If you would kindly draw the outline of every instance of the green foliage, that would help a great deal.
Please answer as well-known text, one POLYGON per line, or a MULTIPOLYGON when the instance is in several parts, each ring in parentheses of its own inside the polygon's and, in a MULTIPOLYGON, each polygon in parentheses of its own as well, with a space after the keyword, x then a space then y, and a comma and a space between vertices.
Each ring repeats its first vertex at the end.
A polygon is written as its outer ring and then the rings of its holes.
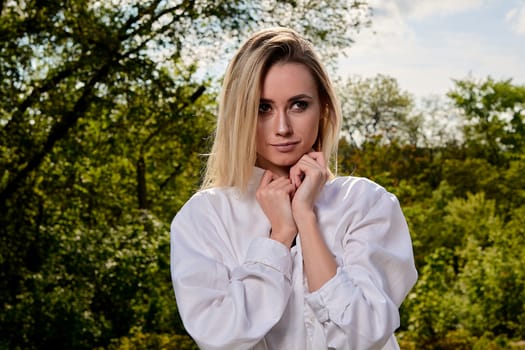
POLYGON ((198 348, 189 336, 185 335, 171 334, 149 334, 137 333, 132 331, 132 335, 129 337, 124 337, 113 341, 107 348, 107 350, 160 350, 158 349, 167 350, 198 350, 198 348))
MULTIPOLYGON (((402 349, 503 349, 520 348, 525 335, 525 279, 523 267, 525 263, 524 176, 525 167, 523 144, 525 136, 523 125, 525 98, 523 86, 514 85, 509 81, 496 82, 489 78, 483 82, 457 81, 455 89, 448 95, 463 119, 455 123, 458 129, 450 135, 458 135, 456 139, 442 138, 443 143, 428 142, 414 143, 402 133, 388 133, 390 129, 386 123, 375 133, 371 133, 358 142, 347 139, 340 140, 339 171, 374 179, 398 196, 410 227, 419 279, 401 309, 402 324, 398 336, 402 349)), ((361 115, 369 115, 365 119, 372 123, 370 110, 375 105, 371 102, 362 106, 354 104, 355 109, 346 117, 349 134, 355 128, 359 130, 361 115)), ((376 93, 383 92, 389 96, 402 94, 395 85, 391 84, 388 93, 378 87, 363 89, 369 93, 364 99, 373 99, 376 93)), ((392 116, 399 110, 399 103, 382 103, 381 115, 392 116)), ((403 125, 402 115, 410 115, 408 109, 405 114, 397 114, 396 125, 403 125)), ((440 135, 443 130, 426 130, 427 135, 440 135)), ((431 117, 436 113, 435 105, 426 114, 431 117)), ((355 96, 355 90, 350 90, 347 96, 355 96)), ((443 114, 449 106, 443 105, 443 114)))
POLYGON ((309 37, 330 57, 351 42, 353 31, 369 22, 370 11, 365 1, 298 2, 292 1, 117 1, 76 0, 72 1, 4 1, 0 3, 0 266, 0 349, 87 349, 100 348, 123 349, 192 349, 196 346, 186 333, 178 315, 169 274, 169 223, 177 211, 198 187, 217 107, 216 82, 202 76, 197 65, 213 61, 253 30, 278 24, 289 24, 309 37))
POLYGON ((485 81, 464 80, 456 81, 456 88, 448 94, 453 101, 463 112, 467 122, 464 129, 469 152, 472 156, 487 159, 491 164, 501 165, 510 157, 521 154, 524 150, 525 142, 523 138, 525 131, 525 86, 515 85, 510 80, 504 81, 495 81, 488 77, 485 81))
MULTIPOLYGON (((370 14, 366 1, 297 2, 293 1, 134 1, 122 3, 87 0, 46 2, 28 1, 0 3, 0 266, 0 349, 72 348, 77 349, 196 349, 178 317, 169 274, 169 225, 171 218, 198 186, 216 109, 215 81, 198 78, 199 64, 211 60, 255 29, 276 24, 289 25, 308 35, 328 58, 350 43, 352 30, 368 23, 370 14)), ((370 177, 389 189, 399 197, 411 230, 420 279, 403 305, 399 338, 405 349, 491 349, 522 348, 525 337, 525 166, 524 87, 508 81, 458 81, 448 96, 462 120, 456 120, 457 131, 427 120, 450 117, 449 105, 434 100, 426 110, 416 111, 412 97, 400 89, 395 79, 381 76, 370 79, 352 79, 341 87, 346 137, 340 140, 339 173, 370 177)))
POLYGON ((49 245, 53 250, 47 253, 38 272, 30 272, 20 277, 18 293, 12 303, 5 299, 4 312, 0 318, 4 330, 10 330, 10 342, 26 348, 33 348, 34 344, 49 347, 87 349, 96 344, 103 344, 113 338, 126 333, 133 326, 147 330, 168 331, 182 329, 173 300, 168 265, 169 244, 166 225, 135 210, 128 224, 102 230, 102 222, 99 229, 85 230, 78 228, 68 234, 60 228, 67 223, 63 222, 41 232, 41 236, 53 241, 49 245))
POLYGON ((416 339, 418 345, 427 348, 441 339, 445 338, 448 332, 453 330, 459 316, 457 310, 462 300, 450 287, 453 283, 455 277, 454 264, 454 255, 452 250, 445 248, 437 248, 434 252, 425 258, 425 265, 420 270, 420 278, 414 290, 410 293, 405 306, 410 311, 408 333, 412 339, 416 339))

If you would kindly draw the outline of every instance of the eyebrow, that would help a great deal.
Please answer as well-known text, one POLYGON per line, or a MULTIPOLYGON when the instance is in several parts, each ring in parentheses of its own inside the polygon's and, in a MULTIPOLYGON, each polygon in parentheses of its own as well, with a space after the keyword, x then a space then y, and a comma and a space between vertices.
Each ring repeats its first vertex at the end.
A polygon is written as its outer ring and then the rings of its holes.
MULTIPOLYGON (((312 99, 314 98, 310 95, 305 93, 301 93, 303 94, 300 94, 290 97, 287 102, 298 101, 296 100, 305 99, 312 99)), ((266 102, 264 103, 273 102, 273 100, 265 98, 260 98, 260 102, 266 102)))

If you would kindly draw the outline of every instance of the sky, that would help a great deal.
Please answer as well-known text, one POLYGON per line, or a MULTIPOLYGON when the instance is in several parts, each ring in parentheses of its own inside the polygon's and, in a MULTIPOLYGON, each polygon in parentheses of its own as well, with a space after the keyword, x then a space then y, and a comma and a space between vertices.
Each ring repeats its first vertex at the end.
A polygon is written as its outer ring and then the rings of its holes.
POLYGON ((342 77, 349 76, 371 77, 382 74, 396 78, 401 88, 417 97, 444 96, 453 86, 453 79, 484 79, 489 76, 496 80, 510 79, 517 84, 525 85, 525 0, 369 0, 373 10, 372 25, 354 36, 356 42, 346 51, 346 57, 339 59, 338 72, 342 77))

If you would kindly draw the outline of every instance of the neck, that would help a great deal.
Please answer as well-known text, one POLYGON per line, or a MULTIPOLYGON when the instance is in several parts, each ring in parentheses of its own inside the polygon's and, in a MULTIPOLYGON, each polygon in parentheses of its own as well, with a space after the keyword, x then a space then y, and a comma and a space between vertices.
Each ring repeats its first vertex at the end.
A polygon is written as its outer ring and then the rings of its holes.
POLYGON ((280 177, 284 177, 288 178, 289 176, 290 171, 290 167, 284 167, 286 168, 279 167, 278 168, 272 169, 270 169, 274 174, 280 177))
POLYGON ((262 169, 271 171, 274 174, 280 177, 284 177, 288 178, 289 176, 289 172, 291 167, 288 166, 282 167, 275 166, 273 167, 264 166, 256 162, 256 166, 262 169))

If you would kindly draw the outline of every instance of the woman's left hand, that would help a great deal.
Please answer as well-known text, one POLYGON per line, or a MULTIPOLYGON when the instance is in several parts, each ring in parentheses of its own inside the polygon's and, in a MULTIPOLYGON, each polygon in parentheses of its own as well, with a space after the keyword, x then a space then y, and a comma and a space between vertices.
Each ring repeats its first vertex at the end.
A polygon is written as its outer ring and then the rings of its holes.
POLYGON ((290 168, 290 179, 296 190, 292 200, 292 210, 295 217, 303 211, 313 211, 315 201, 329 176, 329 172, 322 152, 311 152, 302 156, 298 162, 290 168))
POLYGON ((310 152, 302 157, 290 170, 290 179, 296 190, 292 199, 292 214, 297 227, 302 249, 304 269, 308 282, 308 287, 310 292, 316 291, 320 288, 336 274, 337 268, 337 264, 331 251, 327 246, 321 231, 316 213, 314 209, 315 202, 324 185, 330 174, 325 161, 323 154, 319 152, 310 152))

